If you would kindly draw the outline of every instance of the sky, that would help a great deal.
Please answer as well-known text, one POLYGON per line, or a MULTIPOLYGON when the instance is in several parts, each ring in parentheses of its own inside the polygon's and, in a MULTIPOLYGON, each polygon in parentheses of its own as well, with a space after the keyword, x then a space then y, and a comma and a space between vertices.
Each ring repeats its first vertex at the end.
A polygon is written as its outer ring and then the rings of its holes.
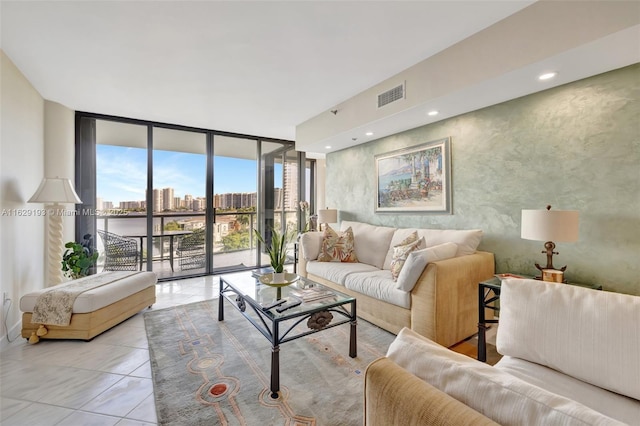
MULTIPOLYGON (((121 201, 141 201, 145 199, 147 149, 97 144, 97 196, 116 205, 121 201)), ((206 159, 205 155, 170 151, 154 150, 154 188, 159 189, 169 187, 174 188, 174 196, 182 198, 187 194, 197 197, 204 197, 205 193, 206 159)), ((214 160, 214 193, 219 194, 234 192, 256 192, 256 161, 217 156, 214 160)), ((276 182, 281 180, 281 167, 276 167, 276 182)))

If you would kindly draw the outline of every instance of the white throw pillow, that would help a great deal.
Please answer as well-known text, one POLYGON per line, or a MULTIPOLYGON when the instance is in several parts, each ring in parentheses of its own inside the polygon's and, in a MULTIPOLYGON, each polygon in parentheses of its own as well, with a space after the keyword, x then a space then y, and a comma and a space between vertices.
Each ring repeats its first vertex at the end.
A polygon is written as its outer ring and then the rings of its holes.
POLYGON ((452 242, 458 244, 458 251, 456 256, 461 256, 475 253, 482 239, 483 231, 478 229, 474 230, 447 230, 425 229, 423 235, 427 242, 427 246, 429 247, 447 242, 452 242))
POLYGON ((412 290, 421 274, 428 263, 455 257, 457 250, 457 244, 449 242, 409 253, 397 279, 396 288, 408 292, 412 290))
POLYGON ((301 253, 305 260, 309 261, 316 260, 320 252, 323 238, 323 232, 307 232, 302 235, 300 241, 301 249, 301 253))
POLYGON ((525 382, 503 371, 448 349, 424 337, 409 329, 403 328, 388 349, 387 356, 400 366, 435 387, 500 424, 505 426, 544 425, 581 426, 589 425, 610 426, 623 424, 584 405, 525 382))
POLYGON ((501 284, 500 311, 500 323, 497 336, 497 349, 501 354, 531 361, 564 373, 588 383, 635 399, 640 401, 640 296, 595 290, 567 284, 561 284, 525 279, 507 279, 501 284))

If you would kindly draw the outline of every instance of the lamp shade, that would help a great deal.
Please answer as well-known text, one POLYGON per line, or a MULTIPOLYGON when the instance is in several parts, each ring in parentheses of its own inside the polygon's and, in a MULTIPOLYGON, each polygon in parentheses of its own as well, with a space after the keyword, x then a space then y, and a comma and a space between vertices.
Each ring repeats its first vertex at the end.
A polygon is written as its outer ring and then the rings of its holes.
POLYGON ((574 210, 522 210, 521 223, 521 238, 531 240, 542 241, 565 242, 574 242, 578 240, 579 212, 574 210))
POLYGON ((318 211, 318 223, 337 223, 337 209, 330 209, 326 208, 328 209, 322 209, 318 211))
POLYGON ((35 193, 28 201, 30 203, 67 203, 80 204, 82 202, 75 191, 70 179, 57 177, 55 178, 44 178, 35 193))

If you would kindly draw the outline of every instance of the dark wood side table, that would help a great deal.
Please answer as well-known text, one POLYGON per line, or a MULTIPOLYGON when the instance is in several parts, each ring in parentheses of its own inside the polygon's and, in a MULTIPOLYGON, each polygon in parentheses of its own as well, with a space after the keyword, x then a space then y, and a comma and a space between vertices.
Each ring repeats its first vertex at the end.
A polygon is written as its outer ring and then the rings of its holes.
MULTIPOLYGON (((485 310, 490 309, 497 313, 501 309, 495 304, 500 300, 501 280, 497 277, 493 277, 479 283, 478 294, 479 307, 478 316, 479 320, 478 325, 478 349, 477 358, 479 361, 486 362, 486 330, 490 327, 486 324, 498 323, 499 319, 486 319, 485 310)), ((557 285, 575 285, 602 291, 602 286, 597 284, 571 283, 557 285)), ((533 277, 520 275, 525 278, 533 278, 533 277)))

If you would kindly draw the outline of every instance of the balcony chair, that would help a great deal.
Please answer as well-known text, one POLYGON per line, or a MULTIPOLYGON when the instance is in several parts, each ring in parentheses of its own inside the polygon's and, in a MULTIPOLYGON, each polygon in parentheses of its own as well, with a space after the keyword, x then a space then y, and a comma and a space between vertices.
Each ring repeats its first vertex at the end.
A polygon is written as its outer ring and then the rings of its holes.
POLYGON ((138 250, 137 242, 133 239, 126 238, 103 230, 97 230, 104 244, 105 261, 103 270, 108 271, 137 270, 140 265, 139 258, 140 254, 138 250))
POLYGON ((187 270, 204 268, 206 260, 205 243, 205 234, 204 229, 194 231, 193 233, 185 236, 180 239, 176 250, 176 254, 179 259, 179 264, 182 271, 187 270))

